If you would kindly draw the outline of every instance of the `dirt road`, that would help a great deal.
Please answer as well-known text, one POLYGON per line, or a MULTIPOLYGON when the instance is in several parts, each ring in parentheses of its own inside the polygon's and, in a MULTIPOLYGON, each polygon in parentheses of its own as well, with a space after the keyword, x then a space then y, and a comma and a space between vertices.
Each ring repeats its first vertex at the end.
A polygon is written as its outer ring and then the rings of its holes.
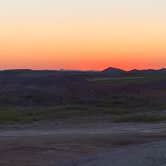
POLYGON ((71 160, 75 161, 85 156, 91 156, 108 152, 112 150, 123 146, 127 146, 131 144, 137 144, 154 141, 163 140, 166 138, 166 123, 150 124, 123 123, 119 124, 105 123, 101 124, 95 123, 73 124, 57 125, 57 123, 46 123, 40 124, 19 126, 15 126, 1 127, 0 132, 0 166, 59 166, 61 162, 65 162, 71 160))
POLYGON ((65 164, 60 165, 63 166, 166 166, 166 141, 156 141, 158 142, 149 143, 141 145, 129 146, 130 147, 120 148, 115 149, 108 153, 106 153, 95 155, 88 157, 83 158, 79 160, 72 161, 65 164))

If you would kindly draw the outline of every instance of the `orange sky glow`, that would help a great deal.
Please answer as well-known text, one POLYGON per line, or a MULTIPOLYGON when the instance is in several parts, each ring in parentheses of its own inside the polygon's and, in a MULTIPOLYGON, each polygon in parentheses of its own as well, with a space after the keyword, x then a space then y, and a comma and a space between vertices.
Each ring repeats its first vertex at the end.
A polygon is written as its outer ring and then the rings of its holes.
POLYGON ((121 0, 116 0, 120 3, 110 0, 96 1, 92 0, 81 2, 73 0, 68 5, 66 0, 61 0, 65 3, 49 0, 45 1, 31 0, 26 3, 18 0, 14 3, 10 0, 6 0, 5 2, 0 2, 0 19, 2 20, 0 23, 0 69, 28 68, 33 69, 70 69, 93 70, 101 70, 109 66, 121 68, 127 70, 138 68, 136 69, 151 68, 161 68, 166 67, 166 3, 162 0, 141 0, 137 4, 130 0, 126 0, 126 4, 121 0))

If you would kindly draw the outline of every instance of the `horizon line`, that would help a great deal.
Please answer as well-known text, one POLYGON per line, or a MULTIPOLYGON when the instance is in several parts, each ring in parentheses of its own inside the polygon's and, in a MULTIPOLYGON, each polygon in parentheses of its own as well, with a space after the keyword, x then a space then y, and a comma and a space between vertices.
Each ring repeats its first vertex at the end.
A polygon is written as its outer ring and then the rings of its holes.
POLYGON ((110 67, 103 68, 102 70, 84 69, 86 70, 82 69, 73 69, 75 68, 71 69, 55 69, 51 68, 53 69, 43 68, 44 69, 40 68, 39 69, 35 68, 37 69, 33 68, 12 68, 0 69, 0 71, 7 71, 22 70, 37 71, 75 71, 90 72, 101 72, 105 70, 110 68, 122 70, 127 72, 135 70, 141 71, 142 70, 156 70, 154 71, 166 69, 166 67, 154 68, 140 68, 142 69, 135 68, 127 70, 121 68, 115 67, 110 66, 110 67))

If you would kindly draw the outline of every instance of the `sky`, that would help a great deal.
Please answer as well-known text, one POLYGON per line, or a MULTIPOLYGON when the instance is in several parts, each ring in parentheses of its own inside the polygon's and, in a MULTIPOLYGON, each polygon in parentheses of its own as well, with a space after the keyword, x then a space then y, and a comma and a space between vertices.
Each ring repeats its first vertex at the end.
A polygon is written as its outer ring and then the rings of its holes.
POLYGON ((93 70, 101 70, 109 66, 121 68, 127 70, 135 68, 139 69, 146 68, 159 68, 166 67, 166 0, 27 0, 0 0, 0 69, 28 68, 33 69, 70 69, 93 70))

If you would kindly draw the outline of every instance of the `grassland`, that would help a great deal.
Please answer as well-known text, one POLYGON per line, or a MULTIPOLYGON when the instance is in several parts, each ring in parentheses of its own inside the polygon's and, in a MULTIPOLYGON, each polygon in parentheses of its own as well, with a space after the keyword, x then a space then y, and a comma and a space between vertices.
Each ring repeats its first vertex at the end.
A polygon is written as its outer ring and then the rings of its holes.
POLYGON ((139 122, 143 122, 166 121, 166 112, 165 114, 166 106, 166 101, 165 103, 166 95, 166 76, 145 76, 143 77, 126 77, 104 78, 94 78, 92 79, 88 78, 91 88, 95 94, 96 98, 94 103, 72 104, 64 104, 52 106, 33 106, 29 107, 19 106, 8 106, 0 107, 0 124, 9 123, 29 123, 35 121, 47 120, 66 119, 78 119, 84 117, 89 117, 87 118, 95 117, 99 117, 106 116, 110 117, 110 121, 119 122, 130 122, 134 121, 139 122))
POLYGON ((74 105, 66 106, 46 107, 1 107, 0 110, 0 122, 1 124, 8 123, 29 123, 34 121, 49 120, 51 121, 63 119, 63 120, 68 119, 78 119, 86 117, 90 118, 93 117, 100 117, 104 115, 111 115, 116 116, 122 115, 125 113, 127 113, 127 110, 118 109, 113 109, 106 107, 108 108, 90 106, 74 105))
POLYGON ((58 106, 56 107, 42 107, 25 108, 17 107, 0 108, 0 124, 4 124, 23 123, 29 123, 37 121, 50 120, 48 121, 65 120, 73 120, 77 119, 78 120, 83 118, 87 118, 90 120, 96 118, 107 117, 107 119, 111 122, 149 122, 166 121, 166 113, 159 110, 155 111, 146 110, 144 107, 144 109, 138 108, 134 110, 130 109, 114 108, 102 107, 80 106, 58 106))

